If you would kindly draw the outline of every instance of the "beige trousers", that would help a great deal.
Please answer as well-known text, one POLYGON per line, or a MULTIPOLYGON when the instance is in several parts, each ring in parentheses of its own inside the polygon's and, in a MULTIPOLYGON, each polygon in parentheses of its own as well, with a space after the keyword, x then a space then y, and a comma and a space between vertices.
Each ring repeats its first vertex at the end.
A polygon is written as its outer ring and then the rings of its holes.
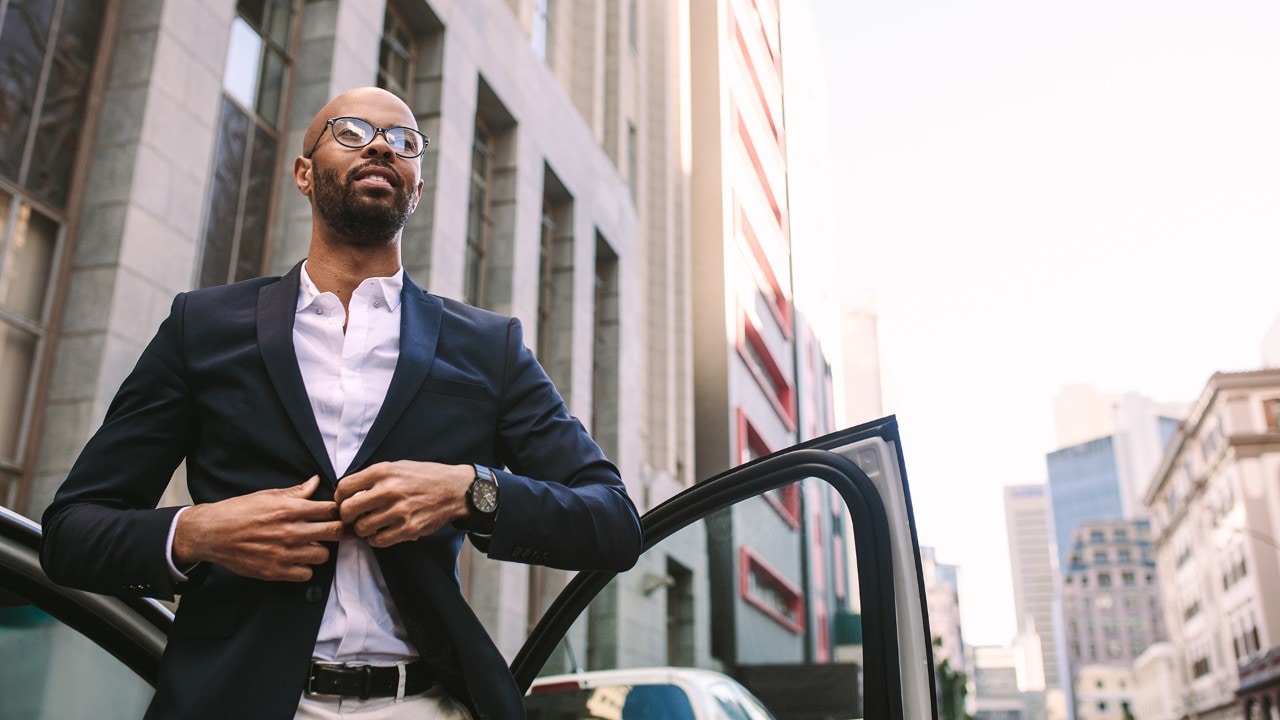
POLYGON ((350 697, 311 696, 303 693, 294 720, 471 720, 471 716, 464 706, 445 694, 441 686, 437 684, 422 694, 397 699, 392 697, 362 699, 350 697))

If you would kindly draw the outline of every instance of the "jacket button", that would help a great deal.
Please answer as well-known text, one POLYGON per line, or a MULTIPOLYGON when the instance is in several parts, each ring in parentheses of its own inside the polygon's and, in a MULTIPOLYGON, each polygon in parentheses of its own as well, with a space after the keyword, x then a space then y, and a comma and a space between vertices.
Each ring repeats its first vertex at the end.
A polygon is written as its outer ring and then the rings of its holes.
POLYGON ((305 600, 310 604, 317 604, 323 600, 323 591, 321 587, 317 585, 307 586, 305 593, 305 600))

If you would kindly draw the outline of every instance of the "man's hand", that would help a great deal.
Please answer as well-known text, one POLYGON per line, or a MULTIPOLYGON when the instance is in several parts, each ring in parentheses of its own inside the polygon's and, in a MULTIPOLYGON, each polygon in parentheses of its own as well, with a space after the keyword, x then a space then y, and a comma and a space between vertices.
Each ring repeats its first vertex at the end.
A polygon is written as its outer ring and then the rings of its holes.
POLYGON ((469 465, 449 465, 427 462, 400 461, 376 464, 339 480, 335 495, 341 518, 358 536, 365 538, 372 547, 384 547, 430 535, 448 523, 469 514, 464 494, 474 478, 474 468, 469 465))
POLYGON ((265 490, 212 503, 194 505, 180 516, 174 537, 173 556, 175 564, 182 566, 206 561, 220 564, 240 575, 257 579, 303 582, 312 578, 312 566, 325 563, 330 553, 320 542, 340 540, 344 532, 344 524, 338 519, 337 504, 331 501, 314 501, 308 499, 320 485, 316 475, 301 484, 287 488, 265 490))

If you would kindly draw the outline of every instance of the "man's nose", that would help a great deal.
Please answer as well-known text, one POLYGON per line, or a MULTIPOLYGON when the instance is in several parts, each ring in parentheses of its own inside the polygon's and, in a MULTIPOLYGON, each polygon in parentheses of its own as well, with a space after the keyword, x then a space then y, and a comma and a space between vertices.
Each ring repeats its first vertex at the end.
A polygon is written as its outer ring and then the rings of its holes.
POLYGON ((384 157, 389 158, 394 155, 394 151, 387 137, 387 130, 383 129, 377 129, 374 137, 367 147, 366 154, 371 157, 381 155, 384 157))

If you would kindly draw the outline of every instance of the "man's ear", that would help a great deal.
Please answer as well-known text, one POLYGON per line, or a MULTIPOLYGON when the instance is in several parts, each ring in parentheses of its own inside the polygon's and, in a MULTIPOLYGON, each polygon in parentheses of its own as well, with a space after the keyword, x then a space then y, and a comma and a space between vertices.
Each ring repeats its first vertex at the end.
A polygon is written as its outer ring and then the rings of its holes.
POLYGON ((312 162, 310 159, 299 156, 295 160, 293 172, 296 186, 304 196, 310 197, 312 188, 312 173, 313 175, 312 162))

